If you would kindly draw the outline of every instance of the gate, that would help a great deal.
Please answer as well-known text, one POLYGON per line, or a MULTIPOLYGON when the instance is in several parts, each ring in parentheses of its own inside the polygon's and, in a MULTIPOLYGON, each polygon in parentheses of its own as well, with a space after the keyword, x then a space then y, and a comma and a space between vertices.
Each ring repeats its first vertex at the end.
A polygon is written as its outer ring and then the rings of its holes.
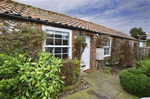
POLYGON ((150 47, 139 47, 140 39, 144 36, 150 36, 150 35, 136 35, 139 37, 138 40, 137 53, 136 57, 137 56, 136 58, 138 62, 139 61, 145 59, 147 57, 149 57, 150 53, 150 47))

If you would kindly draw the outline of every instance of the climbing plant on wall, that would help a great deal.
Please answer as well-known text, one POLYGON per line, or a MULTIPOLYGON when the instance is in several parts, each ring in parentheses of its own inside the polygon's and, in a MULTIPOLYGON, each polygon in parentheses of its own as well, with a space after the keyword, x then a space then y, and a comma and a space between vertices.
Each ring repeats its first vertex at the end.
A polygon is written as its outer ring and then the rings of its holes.
POLYGON ((75 40, 74 49, 74 58, 78 58, 76 59, 81 60, 82 53, 84 52, 86 45, 87 47, 87 43, 85 43, 83 39, 79 34, 75 40))
MULTIPOLYGON (((12 31, 6 32, 8 31, 2 32, 4 33, 0 35, 0 51, 1 53, 5 53, 9 55, 13 55, 17 52, 24 53, 26 53, 26 57, 28 58, 32 58, 34 61, 37 57, 37 54, 42 51, 42 46, 44 37, 43 34, 45 34, 41 31, 39 31, 39 27, 38 29, 37 25, 28 23, 29 24, 23 23, 24 24, 20 25, 18 30, 14 31, 10 32, 12 31)), ((3 24, 1 24, 1 27, 3 27, 3 24)))
POLYGON ((114 64, 118 63, 120 67, 121 66, 130 67, 134 65, 135 59, 135 51, 134 47, 129 44, 129 40, 123 40, 119 38, 113 38, 111 53, 110 61, 113 65, 114 64))
POLYGON ((109 35, 99 35, 97 38, 96 44, 96 48, 102 48, 103 44, 109 41, 110 40, 109 36, 110 37, 109 35))

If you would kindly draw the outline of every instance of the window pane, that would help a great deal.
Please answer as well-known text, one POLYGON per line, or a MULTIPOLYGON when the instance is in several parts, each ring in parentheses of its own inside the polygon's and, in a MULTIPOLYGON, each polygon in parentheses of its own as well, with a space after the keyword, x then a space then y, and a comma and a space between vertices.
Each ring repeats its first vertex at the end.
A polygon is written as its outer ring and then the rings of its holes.
POLYGON ((107 42, 107 46, 110 46, 110 42, 107 42))
POLYGON ((55 38, 62 38, 62 32, 58 31, 55 31, 55 38))
POLYGON ((63 32, 63 39, 65 40, 69 39, 69 33, 67 33, 63 32))
POLYGON ((107 50, 106 54, 109 55, 109 48, 107 48, 107 50))
POLYGON ((46 39, 46 45, 54 45, 53 39, 47 38, 46 39))
POLYGON ((106 48, 104 48, 104 55, 106 55, 106 48))
POLYGON ((69 45, 69 40, 63 40, 63 45, 69 45))
POLYGON ((55 53, 61 53, 61 48, 55 48, 55 53))
POLYGON ((104 48, 104 55, 109 55, 109 48, 104 48))
POLYGON ((63 59, 68 58, 68 54, 63 54, 63 58, 62 56, 63 59))
POLYGON ((50 30, 46 30, 46 36, 49 37, 54 37, 54 31, 50 30))
POLYGON ((62 45, 62 39, 55 39, 55 45, 62 45))
POLYGON ((61 58, 61 54, 55 54, 55 57, 57 57, 61 58))
POLYGON ((63 53, 68 53, 68 48, 63 48, 63 53))
POLYGON ((103 45, 103 46, 107 46, 107 42, 106 41, 103 45))
POLYGON ((50 54, 54 54, 54 48, 46 47, 45 49, 46 51, 52 53, 50 54))

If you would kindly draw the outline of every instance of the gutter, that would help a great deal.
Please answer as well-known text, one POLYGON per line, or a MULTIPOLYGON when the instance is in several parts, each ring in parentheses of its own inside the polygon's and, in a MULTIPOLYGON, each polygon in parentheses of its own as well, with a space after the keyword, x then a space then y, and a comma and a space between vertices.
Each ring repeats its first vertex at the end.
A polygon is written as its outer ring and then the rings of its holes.
POLYGON ((60 23, 51 22, 39 20, 40 19, 34 19, 27 17, 22 17, 21 15, 15 14, 1 13, 0 12, 0 16, 5 17, 3 18, 9 17, 7 18, 17 19, 21 19, 21 20, 34 22, 43 24, 48 25, 59 27, 66 28, 70 29, 83 31, 87 32, 91 32, 96 34, 100 34, 109 35, 113 37, 117 37, 125 39, 126 39, 137 41, 134 39, 132 39, 124 37, 112 35, 104 33, 98 32, 93 31, 84 29, 82 28, 75 27, 66 25, 64 25, 60 23))

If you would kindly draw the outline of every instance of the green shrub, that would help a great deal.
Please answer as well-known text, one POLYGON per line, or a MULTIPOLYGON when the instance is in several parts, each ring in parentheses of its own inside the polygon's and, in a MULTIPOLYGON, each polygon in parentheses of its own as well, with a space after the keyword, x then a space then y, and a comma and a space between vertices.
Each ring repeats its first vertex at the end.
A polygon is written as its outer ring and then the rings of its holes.
POLYGON ((20 76, 19 71, 20 70, 19 66, 22 66, 25 62, 25 57, 24 59, 23 55, 19 55, 18 57, 7 56, 6 54, 0 54, 0 61, 1 59, 0 64, 0 90, 2 93, 1 95, 2 99, 13 99, 16 95, 17 94, 18 94, 19 87, 17 87, 21 85, 21 84, 19 80, 20 76))
POLYGON ((40 53, 42 49, 43 42, 42 42, 44 39, 44 32, 40 31, 37 25, 28 23, 25 23, 19 26, 19 30, 18 31, 14 31, 10 33, 5 32, 1 35, 0 36, 0 53, 6 53, 8 55, 13 55, 18 52, 22 53, 20 54, 29 53, 27 54, 26 54, 26 58, 32 58, 32 60, 36 60, 37 58, 38 53, 40 53))
POLYGON ((121 39, 115 38, 114 37, 112 44, 112 48, 110 60, 111 63, 114 64, 119 62, 118 66, 119 65, 120 66, 127 67, 127 68, 131 67, 135 65, 135 54, 136 52, 134 47, 130 47, 132 46, 130 45, 128 40, 122 41, 121 39))
POLYGON ((134 94, 139 97, 149 97, 150 95, 150 77, 147 76, 147 74, 146 76, 142 70, 134 68, 135 69, 131 68, 126 70, 125 70, 121 72, 119 76, 120 80, 121 83, 124 89, 128 92, 134 94))
POLYGON ((110 70, 103 70, 107 73, 110 73, 110 70))
POLYGON ((142 70, 146 75, 150 76, 150 60, 148 59, 145 60, 136 62, 136 63, 135 67, 142 70))
POLYGON ((63 79, 65 86, 71 85, 72 84, 76 82, 79 76, 80 72, 80 61, 76 59, 70 60, 72 59, 67 59, 69 60, 64 60, 63 62, 63 66, 61 68, 61 72, 59 74, 60 76, 64 76, 66 78, 64 79, 63 79))
POLYGON ((60 72, 60 67, 62 66, 62 62, 61 59, 56 58, 50 55, 51 54, 47 52, 43 52, 39 54, 38 60, 34 64, 30 63, 31 59, 30 58, 27 62, 26 58, 23 57, 25 56, 20 54, 18 57, 6 56, 7 58, 4 57, 3 62, 2 60, 3 64, 0 67, 0 91, 2 92, 1 95, 2 99, 15 99, 13 98, 20 99, 32 99, 30 98, 37 99, 42 99, 57 98, 58 96, 58 92, 62 90, 64 82, 60 79, 65 77, 61 77, 57 74, 60 72))

